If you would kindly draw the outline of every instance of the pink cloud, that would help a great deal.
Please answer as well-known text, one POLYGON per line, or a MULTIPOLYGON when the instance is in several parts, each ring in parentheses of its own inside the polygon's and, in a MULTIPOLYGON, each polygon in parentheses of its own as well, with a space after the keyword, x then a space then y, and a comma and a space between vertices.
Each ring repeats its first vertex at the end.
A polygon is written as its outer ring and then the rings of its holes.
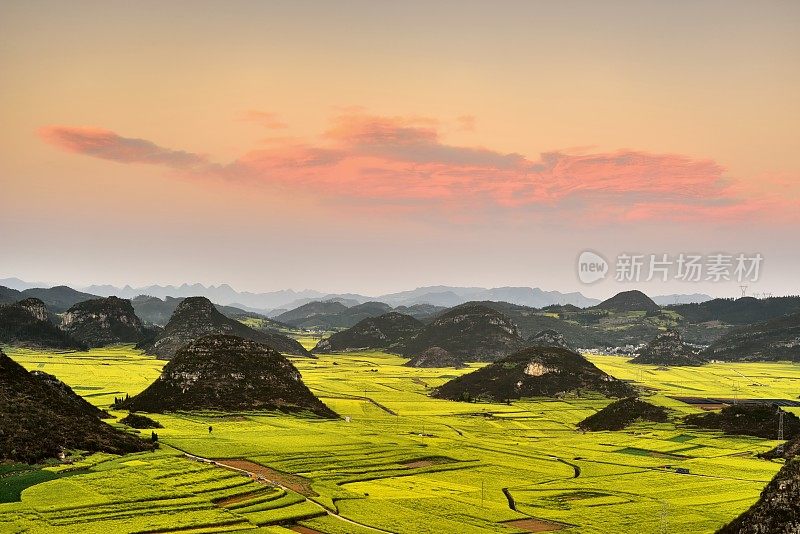
POLYGON ((207 163, 204 157, 188 152, 163 148, 147 140, 142 139, 121 137, 112 131, 100 128, 82 127, 49 126, 40 129, 39 134, 46 141, 69 152, 77 153, 122 163, 141 163, 165 166, 175 168, 189 168, 203 165, 207 163))
POLYGON ((269 185, 317 196, 326 196, 359 204, 368 201, 391 205, 403 210, 439 206, 448 213, 474 213, 489 209, 517 210, 525 213, 591 215, 598 220, 638 221, 647 220, 734 220, 758 217, 766 209, 780 205, 796 210, 798 199, 769 199, 764 195, 747 195, 739 184, 726 177, 724 168, 714 161, 675 154, 656 154, 634 150, 588 153, 564 151, 545 152, 535 159, 482 147, 449 145, 441 139, 439 121, 422 117, 375 117, 355 110, 336 117, 318 143, 289 140, 246 152, 232 163, 216 165, 193 153, 164 148, 143 139, 125 138, 107 130, 88 128, 50 127, 42 129, 42 136, 49 142, 68 151, 125 163, 151 163, 182 170, 192 178, 217 178, 269 185))
POLYGON ((506 154, 479 147, 463 147, 444 144, 439 140, 438 122, 432 119, 422 118, 378 117, 361 114, 349 114, 336 117, 333 122, 333 127, 326 133, 326 137, 344 146, 353 154, 365 156, 374 156, 393 161, 404 161, 409 163, 446 165, 457 167, 487 166, 492 168, 517 166, 525 159, 517 154, 506 154))

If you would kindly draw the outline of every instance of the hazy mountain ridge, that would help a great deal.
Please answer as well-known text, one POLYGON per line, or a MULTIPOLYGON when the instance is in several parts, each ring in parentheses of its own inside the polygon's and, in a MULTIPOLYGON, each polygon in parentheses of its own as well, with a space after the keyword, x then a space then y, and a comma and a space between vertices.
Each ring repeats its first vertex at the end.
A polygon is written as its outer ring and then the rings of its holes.
POLYGON ((109 296, 113 295, 125 298, 132 298, 143 295, 161 298, 170 297, 182 297, 203 296, 216 303, 224 305, 238 304, 261 311, 275 308, 292 301, 303 298, 317 299, 325 297, 325 293, 312 290, 306 290, 296 291, 291 289, 260 293, 244 292, 238 292, 227 284, 213 285, 207 286, 197 283, 191 284, 185 283, 178 286, 172 285, 153 285, 133 288, 129 284, 121 288, 110 285, 92 285, 83 289, 88 292, 103 296, 109 296))
MULTIPOLYGON (((261 292, 237 291, 228 284, 208 285, 197 283, 185 283, 178 285, 116 286, 108 284, 97 284, 76 288, 94 297, 114 296, 130 299, 143 295, 160 298, 173 297, 205 296, 217 304, 234 306, 249 311, 263 313, 274 310, 288 311, 314 301, 338 301, 348 306, 374 301, 385 302, 393 307, 426 304, 450 307, 473 301, 502 301, 525 306, 540 308, 552 305, 573 305, 584 308, 600 304, 600 299, 587 297, 579 292, 548 291, 536 287, 510 286, 488 288, 473 286, 423 286, 410 290, 379 295, 366 295, 355 293, 334 293, 308 289, 299 290, 289 289, 261 292)), ((656 303, 663 306, 705 302, 713 297, 699 293, 663 295, 652 297, 656 303)), ((28 282, 16 277, 0 279, 0 285, 19 292, 31 289, 52 289, 53 285, 37 282, 28 282)), ((42 297, 35 294, 27 294, 14 300, 30 296, 42 297)))
POLYGON ((412 290, 378 296, 378 300, 396 306, 423 303, 451 306, 457 305, 472 301, 501 301, 533 307, 542 307, 554 304, 571 304, 581 307, 586 307, 598 304, 599 300, 586 297, 578 292, 563 293, 556 291, 546 291, 539 288, 525 287, 502 287, 490 288, 446 286, 430 286, 417 288, 412 290))

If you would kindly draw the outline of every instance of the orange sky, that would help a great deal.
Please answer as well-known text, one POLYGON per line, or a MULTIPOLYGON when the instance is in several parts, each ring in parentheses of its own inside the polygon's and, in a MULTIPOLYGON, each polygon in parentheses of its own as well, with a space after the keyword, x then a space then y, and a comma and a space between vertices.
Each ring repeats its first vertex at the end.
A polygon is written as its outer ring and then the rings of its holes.
MULTIPOLYGON (((289 1, 212 3, 4 2, 0 8, 0 114, 0 223, 5 275, 67 283, 227 283, 243 289, 266 290, 286 287, 381 292, 426 284, 525 285, 605 295, 613 285, 580 287, 571 269, 576 254, 588 247, 612 256, 621 251, 666 252, 762 251, 766 254, 763 290, 785 293, 800 290, 793 277, 800 254, 791 242, 800 226, 800 38, 800 5, 795 2, 533 2, 345 3, 289 1)), ((739 292, 735 287, 653 287, 653 292, 739 292)))

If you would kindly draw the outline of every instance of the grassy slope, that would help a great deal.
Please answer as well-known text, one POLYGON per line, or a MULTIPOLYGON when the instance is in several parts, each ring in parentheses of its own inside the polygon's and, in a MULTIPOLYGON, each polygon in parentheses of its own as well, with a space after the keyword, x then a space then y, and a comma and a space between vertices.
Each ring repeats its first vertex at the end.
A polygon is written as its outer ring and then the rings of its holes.
MULTIPOLYGON (((497 523, 530 515, 577 525, 567 532, 658 532, 664 514, 670 531, 712 532, 748 507, 781 464, 755 459, 752 454, 770 449, 777 442, 678 428, 672 423, 635 425, 624 432, 579 433, 573 425, 610 402, 604 399, 526 400, 509 405, 460 403, 430 399, 425 390, 467 370, 403 368, 404 358, 378 353, 353 353, 294 360, 309 387, 337 412, 353 419, 325 422, 265 414, 153 415, 165 428, 158 430, 162 443, 208 457, 242 457, 309 478, 319 496, 312 498, 357 522, 396 532, 518 532, 497 523), (404 463, 429 457, 446 457, 457 461, 410 468, 404 463), (521 513, 509 510, 502 488, 509 488, 521 513), (659 466, 688 467, 692 475, 681 475, 659 466), (578 479, 572 464, 580 467, 578 479)), ((0 523, 46 531, 51 524, 91 532, 130 531, 226 524, 225 529, 249 529, 315 513, 320 508, 291 493, 232 507, 214 506, 213 499, 251 491, 259 485, 229 471, 183 459, 176 450, 165 446, 158 452, 116 458, 97 454, 87 459, 91 472, 37 484, 23 491, 21 503, 0 504, 0 523)), ((730 364, 656 371, 654 366, 629 365, 623 357, 591 356, 593 362, 614 376, 640 381, 667 394, 731 396, 734 381, 739 396, 795 398, 800 366, 785 364, 730 364)), ((138 392, 157 376, 163 363, 141 355, 127 346, 70 354, 49 354, 13 350, 8 354, 27 367, 53 373, 94 403, 106 408, 117 394, 138 392)), ((359 528, 330 516, 303 521, 326 532, 355 532, 359 528)), ((697 411, 660 393, 647 400, 686 413, 697 411)), ((268 532, 282 532, 280 527, 270 526, 268 532)))

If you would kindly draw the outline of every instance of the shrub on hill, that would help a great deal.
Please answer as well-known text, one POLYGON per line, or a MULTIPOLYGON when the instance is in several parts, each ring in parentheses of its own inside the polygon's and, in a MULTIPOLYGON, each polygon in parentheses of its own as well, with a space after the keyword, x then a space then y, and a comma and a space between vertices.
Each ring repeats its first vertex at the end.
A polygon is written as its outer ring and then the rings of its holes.
POLYGON ((14 462, 37 463, 49 458, 57 458, 67 450, 100 451, 116 454, 148 450, 153 446, 137 437, 118 430, 100 420, 101 412, 76 394, 67 386, 50 375, 43 373, 36 375, 27 371, 0 350, 0 459, 14 462))
POLYGON ((140 414, 131 413, 119 421, 124 424, 132 428, 139 429, 145 429, 164 428, 161 424, 150 418, 140 414))
POLYGON ((391 351, 402 341, 417 334, 423 327, 421 322, 410 316, 395 312, 390 312, 379 316, 363 319, 355 325, 343 331, 335 333, 329 337, 320 341, 311 352, 318 353, 341 352, 363 349, 382 349, 391 351))
POLYGON ((490 307, 473 303, 467 303, 448 310, 422 329, 417 335, 403 342, 399 351, 403 355, 414 357, 435 346, 446 350, 463 361, 493 361, 506 356, 525 346, 525 342, 520 336, 517 327, 510 318, 490 307))
POLYGON ((629 397, 611 403, 603 409, 581 421, 577 426, 582 430, 595 431, 608 430, 617 431, 625 428, 636 421, 666 422, 670 416, 667 409, 646 402, 634 397, 629 397))
POLYGON ((589 391, 613 397, 625 397, 635 395, 636 389, 626 382, 613 378, 577 353, 559 347, 533 347, 524 349, 475 371, 450 380, 435 390, 432 396, 453 400, 481 400, 504 401, 521 398, 538 396, 555 397, 571 392, 589 391))
MULTIPOLYGON (((746 435, 768 439, 777 439, 781 408, 767 404, 738 404, 732 406, 728 406, 717 412, 694 414, 687 416, 684 421, 688 425, 706 429, 720 430, 727 434, 736 435, 746 435)), ((788 440, 800 435, 800 418, 790 412, 784 412, 784 434, 788 440)))
POLYGON ((305 386, 299 373, 291 362, 269 346, 236 336, 216 334, 203 337, 179 349, 166 365, 158 379, 142 392, 114 406, 124 409, 158 413, 174 411, 209 410, 270 410, 286 412, 310 412, 323 417, 332 418, 339 417, 324 404, 305 386))

